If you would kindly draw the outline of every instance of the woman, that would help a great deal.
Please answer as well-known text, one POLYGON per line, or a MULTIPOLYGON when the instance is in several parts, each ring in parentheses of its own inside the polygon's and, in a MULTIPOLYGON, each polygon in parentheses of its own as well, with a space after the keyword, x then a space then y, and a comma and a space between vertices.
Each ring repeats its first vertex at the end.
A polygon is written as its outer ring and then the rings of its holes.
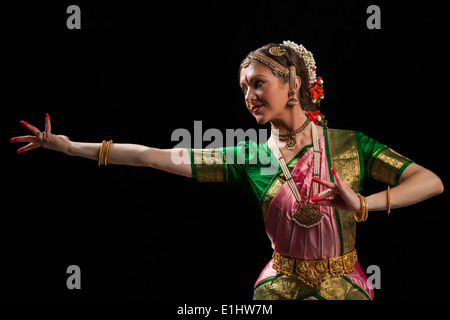
POLYGON ((12 138, 10 142, 29 142, 18 153, 41 147, 77 156, 98 160, 99 164, 116 164, 151 167, 202 181, 217 182, 237 182, 245 185, 259 200, 268 235, 275 253, 255 283, 254 299, 373 299, 373 291, 358 263, 355 248, 356 221, 367 221, 368 212, 394 209, 414 204, 443 192, 442 182, 435 174, 365 135, 356 131, 328 129, 324 118, 316 108, 323 97, 323 80, 316 76, 316 67, 312 54, 302 46, 286 40, 283 44, 271 43, 252 52, 242 62, 239 72, 239 82, 245 97, 246 107, 259 124, 271 123, 272 135, 266 143, 242 142, 233 148, 195 149, 182 148, 165 150, 132 144, 94 143, 72 142, 64 135, 54 135, 51 131, 50 116, 46 115, 44 132, 25 122, 21 122, 33 135, 12 138), (366 197, 361 195, 363 179, 370 177, 394 187, 366 197), (174 155, 191 161, 173 161, 174 155))

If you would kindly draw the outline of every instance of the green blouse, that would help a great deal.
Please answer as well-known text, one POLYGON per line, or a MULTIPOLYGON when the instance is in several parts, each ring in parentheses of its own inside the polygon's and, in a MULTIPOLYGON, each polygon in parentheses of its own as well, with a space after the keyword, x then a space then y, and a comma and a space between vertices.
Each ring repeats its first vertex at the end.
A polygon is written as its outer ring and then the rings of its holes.
MULTIPOLYGON (((267 188, 278 176, 283 175, 280 166, 268 147, 267 142, 258 145, 255 141, 244 141, 235 146, 212 149, 189 149, 191 157, 192 177, 198 181, 211 182, 228 182, 242 184, 260 201, 267 188)), ((401 174, 412 161, 402 156, 385 145, 357 131, 330 129, 325 128, 324 132, 329 170, 333 166, 357 192, 361 192, 362 184, 365 178, 369 177, 393 186, 398 185, 401 174)), ((312 145, 306 145, 286 164, 291 170, 303 155, 312 145)))
MULTIPOLYGON (((240 142, 237 146, 212 149, 189 149, 191 157, 192 177, 198 181, 213 182, 227 182, 240 183, 255 196, 258 201, 265 222, 270 203, 286 180, 277 160, 272 154, 266 143, 258 144, 253 141, 240 142)), ((362 186, 365 178, 371 178, 393 186, 397 185, 403 172, 413 161, 399 154, 386 146, 358 131, 331 129, 324 129, 325 148, 330 179, 334 183, 334 178, 330 171, 332 167, 336 169, 342 179, 356 192, 362 193, 362 186)), ((335 209, 336 220, 341 241, 341 254, 347 253, 355 248, 356 230, 356 222, 353 213, 335 209)), ((287 165, 291 172, 301 158, 312 145, 307 145, 292 158, 287 165)))

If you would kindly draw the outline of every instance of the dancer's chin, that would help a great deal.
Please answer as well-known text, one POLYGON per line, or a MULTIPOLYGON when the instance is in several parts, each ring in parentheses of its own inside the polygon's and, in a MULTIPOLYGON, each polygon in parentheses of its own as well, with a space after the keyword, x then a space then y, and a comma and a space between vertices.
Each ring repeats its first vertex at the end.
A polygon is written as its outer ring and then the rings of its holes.
POLYGON ((257 123, 261 125, 262 125, 266 124, 269 120, 265 117, 261 115, 256 115, 255 118, 257 123))

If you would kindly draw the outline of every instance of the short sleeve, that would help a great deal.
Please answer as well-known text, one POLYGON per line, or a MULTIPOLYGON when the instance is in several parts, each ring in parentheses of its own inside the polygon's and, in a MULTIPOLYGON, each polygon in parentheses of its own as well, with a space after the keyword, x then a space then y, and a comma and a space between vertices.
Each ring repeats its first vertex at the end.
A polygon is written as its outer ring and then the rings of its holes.
POLYGON ((237 183, 241 181, 245 172, 246 163, 248 163, 249 149, 247 142, 240 142, 237 146, 209 149, 188 149, 191 157, 192 178, 193 178, 200 182, 226 182, 237 183))
POLYGON ((364 160, 364 166, 367 176, 381 182, 394 186, 399 184, 400 177, 404 171, 413 161, 401 155, 387 146, 371 138, 360 132, 358 132, 360 146, 364 160))

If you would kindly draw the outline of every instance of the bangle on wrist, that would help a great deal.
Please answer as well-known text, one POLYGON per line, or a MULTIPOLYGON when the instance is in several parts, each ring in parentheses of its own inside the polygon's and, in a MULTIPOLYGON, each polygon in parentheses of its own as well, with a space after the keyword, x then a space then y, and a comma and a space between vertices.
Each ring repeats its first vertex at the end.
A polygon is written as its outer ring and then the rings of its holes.
POLYGON ((368 216, 368 208, 366 200, 361 194, 357 193, 357 195, 360 200, 361 206, 361 210, 357 212, 354 212, 354 216, 356 221, 358 222, 362 222, 367 220, 368 216))
POLYGON ((387 191, 387 213, 389 216, 390 212, 390 186, 388 186, 387 191))

